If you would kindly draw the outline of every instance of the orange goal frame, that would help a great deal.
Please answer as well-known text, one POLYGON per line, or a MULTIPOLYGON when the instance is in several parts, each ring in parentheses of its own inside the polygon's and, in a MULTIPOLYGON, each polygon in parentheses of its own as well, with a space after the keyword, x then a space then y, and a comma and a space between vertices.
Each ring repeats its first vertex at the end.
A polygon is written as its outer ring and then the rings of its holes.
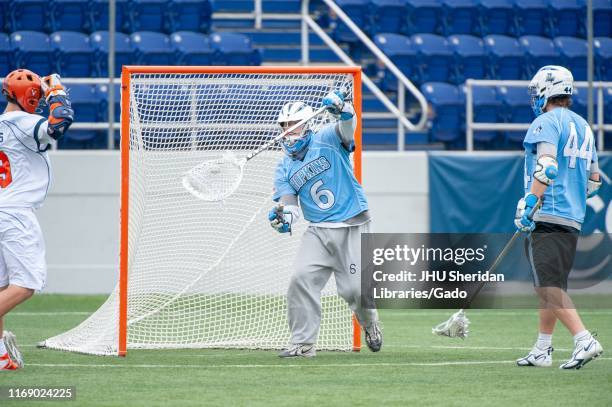
MULTIPOLYGON (((120 143, 121 153, 121 202, 120 219, 121 223, 120 238, 119 314, 118 356, 127 356, 128 280, 128 227, 129 205, 129 152, 130 148, 129 135, 129 128, 130 78, 131 74, 146 73, 173 74, 212 74, 216 73, 271 74, 281 73, 296 74, 322 74, 326 73, 349 74, 353 75, 353 103, 358 118, 355 134, 354 169, 355 175, 358 181, 362 183, 362 124, 361 120, 362 108, 362 91, 361 66, 323 66, 319 67, 299 66, 123 66, 121 77, 121 139, 120 143)), ((353 351, 359 351, 361 347, 361 332, 359 324, 353 315, 353 351)))

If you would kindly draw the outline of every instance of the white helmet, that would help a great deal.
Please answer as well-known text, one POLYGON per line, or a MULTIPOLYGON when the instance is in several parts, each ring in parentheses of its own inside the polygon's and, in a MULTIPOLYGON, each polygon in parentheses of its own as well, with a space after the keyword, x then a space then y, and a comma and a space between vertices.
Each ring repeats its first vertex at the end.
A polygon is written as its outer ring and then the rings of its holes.
MULTIPOLYGON (((291 133, 282 141, 282 145, 286 153, 293 158, 297 157, 309 144, 311 132, 309 122, 306 123, 291 133)), ((286 130, 288 122, 298 122, 312 116, 314 112, 312 108, 303 102, 289 102, 284 105, 281 110, 278 117, 277 122, 283 130, 286 130)))
POLYGON ((282 128, 284 123, 291 122, 298 122, 306 118, 311 116, 313 113, 313 109, 305 103, 301 102, 287 102, 282 108, 280 112, 277 121, 282 128))
POLYGON ((567 69, 560 66, 549 65, 540 68, 531 81, 529 87, 529 91, 531 98, 531 103, 534 113, 538 116, 543 113, 543 110, 549 98, 556 96, 571 96, 573 92, 573 77, 571 72, 567 69))

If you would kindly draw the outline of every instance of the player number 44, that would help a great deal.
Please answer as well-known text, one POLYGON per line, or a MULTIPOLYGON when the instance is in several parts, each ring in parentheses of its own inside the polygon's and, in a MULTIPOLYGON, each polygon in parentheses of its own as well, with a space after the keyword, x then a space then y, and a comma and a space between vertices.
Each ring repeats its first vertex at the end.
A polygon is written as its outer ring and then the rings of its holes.
POLYGON ((5 188, 12 182, 12 178, 10 162, 8 157, 4 151, 0 151, 0 188, 5 188))
POLYGON ((592 131, 588 125, 585 126, 585 136, 582 145, 578 149, 578 135, 576 130, 576 126, 574 122, 569 122, 570 129, 569 138, 563 150, 564 157, 570 157, 569 164, 569 168, 576 168, 576 159, 579 158, 587 160, 587 170, 592 159, 594 142, 594 137, 592 131))

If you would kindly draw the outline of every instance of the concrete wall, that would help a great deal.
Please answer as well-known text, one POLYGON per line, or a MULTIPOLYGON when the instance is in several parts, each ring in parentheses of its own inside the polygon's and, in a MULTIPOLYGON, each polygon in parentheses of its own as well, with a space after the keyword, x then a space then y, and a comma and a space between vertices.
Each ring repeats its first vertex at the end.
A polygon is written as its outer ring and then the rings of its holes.
MULTIPOLYGON (((113 289, 118 277, 119 195, 120 164, 118 151, 89 151, 85 152, 55 151, 50 154, 54 171, 54 184, 43 208, 37 213, 45 236, 49 274, 46 293, 108 293, 113 289)), ((401 154, 393 152, 366 152, 363 161, 363 182, 369 199, 375 232, 427 232, 429 223, 428 196, 427 157, 424 152, 413 152, 401 154)))

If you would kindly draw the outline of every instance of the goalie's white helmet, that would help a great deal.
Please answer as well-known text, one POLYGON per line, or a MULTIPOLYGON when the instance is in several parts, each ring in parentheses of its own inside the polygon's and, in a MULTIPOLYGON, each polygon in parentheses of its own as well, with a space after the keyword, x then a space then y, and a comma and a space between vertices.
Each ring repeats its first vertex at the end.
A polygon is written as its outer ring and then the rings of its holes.
MULTIPOLYGON (((303 102, 290 102, 283 105, 278 117, 277 122, 284 131, 293 124, 312 116, 314 112, 312 108, 303 102)), ((311 137, 310 124, 307 122, 287 135, 282 144, 285 151, 288 155, 294 158, 308 146, 311 137)))
POLYGON ((529 91, 531 98, 531 103, 534 113, 538 116, 543 113, 543 110, 549 98, 556 96, 571 96, 573 92, 573 74, 567 69, 560 66, 549 65, 540 68, 531 81, 529 87, 529 91))

